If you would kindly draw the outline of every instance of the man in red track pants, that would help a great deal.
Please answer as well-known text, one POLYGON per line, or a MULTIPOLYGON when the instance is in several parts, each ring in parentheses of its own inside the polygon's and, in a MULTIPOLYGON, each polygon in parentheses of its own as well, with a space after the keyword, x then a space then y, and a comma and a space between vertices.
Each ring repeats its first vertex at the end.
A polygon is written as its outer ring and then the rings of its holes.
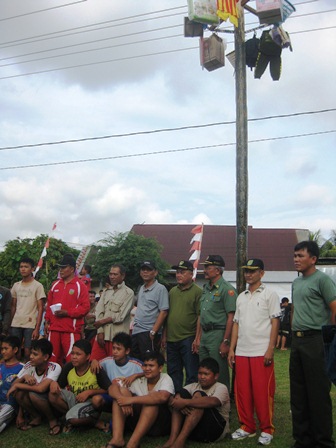
POLYGON ((257 415, 261 432, 257 443, 261 445, 268 445, 272 442, 274 432, 273 419, 275 384, 273 356, 279 328, 279 318, 281 314, 279 297, 276 293, 268 289, 261 281, 264 274, 264 262, 259 259, 250 259, 243 267, 245 280, 248 285, 248 289, 240 294, 237 299, 228 360, 231 368, 235 362, 236 369, 235 388, 236 407, 241 425, 232 435, 233 440, 241 440, 256 435, 256 423, 254 417, 254 408, 257 415))
POLYGON ((47 307, 45 317, 45 330, 48 334, 48 337, 53 346, 53 352, 51 360, 61 365, 65 362, 69 362, 73 343, 81 338, 81 330, 84 323, 84 317, 90 309, 89 297, 87 288, 84 283, 75 276, 76 262, 71 254, 65 254, 62 260, 59 264, 60 270, 60 279, 54 282, 48 294, 47 307))

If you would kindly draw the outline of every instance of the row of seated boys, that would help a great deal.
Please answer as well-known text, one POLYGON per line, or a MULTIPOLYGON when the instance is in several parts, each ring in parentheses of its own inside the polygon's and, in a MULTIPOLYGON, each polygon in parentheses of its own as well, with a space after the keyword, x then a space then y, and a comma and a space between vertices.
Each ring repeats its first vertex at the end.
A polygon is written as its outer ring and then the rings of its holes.
POLYGON ((126 429, 133 431, 126 447, 138 447, 144 435, 157 436, 171 435, 163 447, 183 447, 188 438, 205 442, 220 440, 229 432, 230 399, 226 386, 217 382, 219 371, 218 363, 210 357, 200 362, 198 376, 198 383, 189 384, 175 394, 172 379, 165 373, 161 373, 165 362, 162 354, 148 351, 143 362, 130 357, 131 339, 127 333, 118 333, 113 339, 113 357, 106 358, 101 361, 90 361, 91 345, 87 340, 82 339, 74 343, 71 355, 71 362, 62 367, 49 360, 52 354, 52 345, 47 339, 40 339, 32 342, 30 361, 24 365, 18 362, 19 340, 12 335, 4 339, 1 346, 2 360, 0 367, 0 433, 16 417, 16 427, 26 432, 42 423, 42 415, 47 419, 49 426, 49 435, 56 436, 62 432, 69 433, 79 426, 95 427, 107 433, 111 431, 110 424, 100 419, 102 411, 112 413, 112 438, 106 447, 120 447, 125 445, 124 434, 126 429))

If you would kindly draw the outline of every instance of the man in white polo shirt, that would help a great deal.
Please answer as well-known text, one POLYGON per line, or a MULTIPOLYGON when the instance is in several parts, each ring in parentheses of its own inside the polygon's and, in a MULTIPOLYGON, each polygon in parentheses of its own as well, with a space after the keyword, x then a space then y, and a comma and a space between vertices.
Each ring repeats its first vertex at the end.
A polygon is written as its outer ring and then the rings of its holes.
POLYGON ((254 417, 254 407, 258 418, 261 434, 258 440, 259 445, 270 445, 274 433, 273 417, 275 385, 273 356, 279 328, 279 318, 281 314, 279 296, 263 284, 261 280, 264 275, 264 262, 259 259, 251 259, 242 267, 248 288, 238 296, 237 300, 228 359, 231 368, 235 362, 236 367, 235 388, 235 397, 238 416, 241 426, 232 435, 232 439, 239 440, 256 435, 256 423, 254 417))

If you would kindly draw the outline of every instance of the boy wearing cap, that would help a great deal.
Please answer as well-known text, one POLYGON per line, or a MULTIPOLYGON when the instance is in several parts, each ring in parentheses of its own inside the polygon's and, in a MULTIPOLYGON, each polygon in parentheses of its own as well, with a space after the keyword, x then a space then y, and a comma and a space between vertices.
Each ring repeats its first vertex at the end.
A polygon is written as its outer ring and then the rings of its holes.
POLYGON ((232 435, 233 440, 242 440, 256 435, 256 423, 254 417, 254 407, 258 418, 261 434, 258 440, 259 445, 269 445, 273 438, 274 427, 273 421, 275 383, 273 358, 279 327, 279 318, 281 314, 279 297, 276 293, 265 286, 261 281, 264 274, 264 262, 259 259, 251 259, 242 267, 248 288, 237 297, 237 308, 235 313, 228 359, 230 367, 236 366, 235 389, 235 397, 238 416, 241 426, 232 435))
POLYGON ((14 284, 11 290, 12 299, 11 306, 11 335, 18 337, 21 344, 24 339, 24 356, 26 362, 29 358, 30 354, 31 341, 39 338, 39 334, 42 318, 45 295, 43 286, 40 282, 36 281, 33 275, 35 263, 31 258, 27 257, 21 259, 19 266, 20 273, 22 280, 14 284))
POLYGON ((178 265, 171 266, 176 270, 176 279, 177 285, 172 288, 169 293, 169 313, 164 328, 162 340, 162 347, 166 346, 167 354, 167 371, 174 383, 175 391, 180 391, 183 386, 183 368, 187 374, 185 384, 189 384, 197 381, 198 367, 199 362, 198 351, 200 339, 199 308, 199 304, 202 291, 193 281, 193 264, 189 261, 180 261, 178 265))
POLYGON ((236 291, 231 284, 224 280, 223 275, 225 264, 223 258, 219 255, 209 255, 203 264, 204 266, 204 275, 208 282, 203 288, 203 292, 200 301, 200 321, 202 332, 199 354, 201 360, 208 357, 214 358, 218 363, 220 367, 219 377, 218 381, 224 384, 230 391, 230 378, 227 360, 227 356, 229 349, 234 313, 236 309, 236 299, 237 295, 236 291))
POLYGON ((84 324, 84 317, 90 309, 90 304, 87 287, 75 276, 76 262, 71 254, 65 254, 59 264, 60 270, 60 279, 54 282, 48 294, 47 306, 45 317, 45 331, 49 334, 48 338, 53 345, 53 354, 51 359, 61 365, 70 361, 71 351, 74 342, 81 338, 81 331, 84 324), (55 304, 61 304, 61 309, 56 311, 52 311, 51 306, 55 304))
POLYGON ((137 308, 135 313, 134 322, 132 333, 132 357, 143 360, 145 353, 149 351, 159 351, 161 343, 161 337, 160 335, 162 327, 168 314, 169 304, 168 292, 164 285, 160 284, 156 279, 158 272, 155 263, 149 260, 142 261, 140 269, 140 275, 144 282, 139 291, 137 301, 137 308))

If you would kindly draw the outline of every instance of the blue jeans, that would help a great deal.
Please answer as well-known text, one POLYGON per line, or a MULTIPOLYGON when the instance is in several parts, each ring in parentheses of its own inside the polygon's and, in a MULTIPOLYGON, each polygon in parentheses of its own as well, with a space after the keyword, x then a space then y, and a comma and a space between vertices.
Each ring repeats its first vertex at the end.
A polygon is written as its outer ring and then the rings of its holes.
POLYGON ((193 335, 187 338, 177 342, 167 342, 167 371, 170 377, 172 378, 176 392, 180 391, 183 386, 183 368, 185 368, 186 374, 186 380, 185 384, 189 384, 198 381, 198 375, 199 359, 198 355, 192 352, 192 343, 195 339, 193 335))

